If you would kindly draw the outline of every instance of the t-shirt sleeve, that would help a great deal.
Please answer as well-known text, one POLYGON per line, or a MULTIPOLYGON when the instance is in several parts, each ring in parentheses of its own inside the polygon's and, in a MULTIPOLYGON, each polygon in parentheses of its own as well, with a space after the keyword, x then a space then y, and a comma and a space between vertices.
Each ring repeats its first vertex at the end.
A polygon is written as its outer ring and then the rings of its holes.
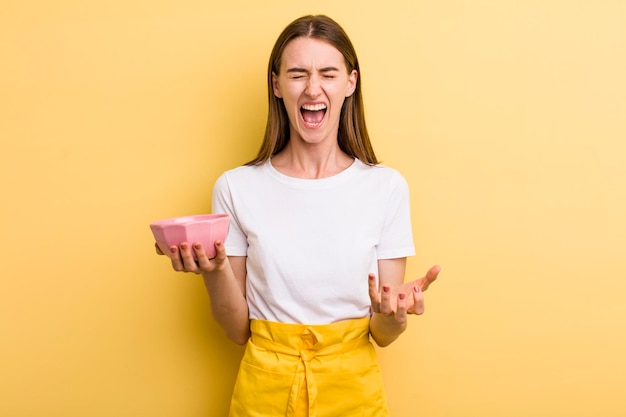
POLYGON ((242 228, 236 213, 234 205, 234 201, 227 173, 223 173, 217 180, 213 187, 212 200, 212 209, 213 213, 225 213, 230 215, 229 231, 225 243, 226 252, 228 256, 246 256, 248 247, 247 238, 242 228))
POLYGON ((381 237, 377 249, 377 255, 378 259, 390 259, 411 256, 415 256, 415 250, 412 231, 409 188, 407 182, 401 174, 395 172, 390 184, 389 194, 386 207, 383 227, 381 237))

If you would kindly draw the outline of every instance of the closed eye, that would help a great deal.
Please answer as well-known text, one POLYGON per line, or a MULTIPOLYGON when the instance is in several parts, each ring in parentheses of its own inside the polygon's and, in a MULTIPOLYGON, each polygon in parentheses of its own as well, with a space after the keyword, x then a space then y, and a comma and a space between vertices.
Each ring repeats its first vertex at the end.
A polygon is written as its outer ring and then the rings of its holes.
POLYGON ((294 79, 300 79, 305 77, 307 73, 308 72, 304 69, 300 68, 291 68, 287 69, 287 74, 289 78, 294 79))

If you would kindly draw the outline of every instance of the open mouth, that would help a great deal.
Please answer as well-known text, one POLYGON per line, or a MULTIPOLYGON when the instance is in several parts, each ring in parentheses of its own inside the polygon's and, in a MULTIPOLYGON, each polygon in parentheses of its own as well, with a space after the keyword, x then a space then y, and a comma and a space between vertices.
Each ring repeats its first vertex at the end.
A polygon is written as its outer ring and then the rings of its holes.
POLYGON ((306 104, 301 106, 300 110, 303 119, 307 125, 312 126, 317 126, 323 121, 327 108, 325 104, 306 104))

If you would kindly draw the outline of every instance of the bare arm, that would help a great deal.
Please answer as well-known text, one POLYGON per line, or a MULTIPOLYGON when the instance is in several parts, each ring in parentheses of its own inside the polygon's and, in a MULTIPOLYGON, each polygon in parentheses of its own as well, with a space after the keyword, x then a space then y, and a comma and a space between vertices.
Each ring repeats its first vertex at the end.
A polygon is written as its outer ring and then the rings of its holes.
POLYGON ((216 257, 209 261, 201 244, 195 243, 191 249, 187 243, 182 243, 179 248, 172 246, 169 256, 172 261, 172 265, 175 270, 202 274, 205 286, 208 292, 211 302, 211 308, 214 318, 220 325, 230 339, 239 344, 246 344, 250 334, 248 309, 245 294, 246 266, 246 257, 242 256, 236 257, 227 257, 223 242, 219 241, 215 243, 217 252, 216 257), (198 261, 193 260, 192 251, 195 251, 198 261))

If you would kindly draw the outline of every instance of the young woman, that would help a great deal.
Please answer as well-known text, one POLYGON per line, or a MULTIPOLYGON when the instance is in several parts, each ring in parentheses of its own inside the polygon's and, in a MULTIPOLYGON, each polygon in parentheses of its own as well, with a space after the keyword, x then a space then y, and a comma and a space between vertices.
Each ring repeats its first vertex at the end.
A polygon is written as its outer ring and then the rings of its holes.
POLYGON ((211 300, 212 314, 233 341, 247 345, 232 398, 230 416, 315 416, 320 417, 389 416, 380 372, 371 339, 381 346, 390 345, 407 327, 407 314, 422 314, 424 305, 422 292, 437 278, 439 266, 432 267, 423 278, 403 284, 407 256, 414 255, 410 216, 408 187, 403 177, 393 169, 379 165, 371 145, 364 118, 358 59, 348 36, 336 22, 326 16, 305 16, 289 24, 280 35, 271 54, 268 71, 269 113, 264 140, 257 158, 244 166, 225 172, 216 182, 213 193, 213 211, 231 214, 230 232, 225 242, 216 242, 217 256, 209 260, 200 244, 191 242, 170 248, 169 257, 175 270, 202 274, 211 300))

